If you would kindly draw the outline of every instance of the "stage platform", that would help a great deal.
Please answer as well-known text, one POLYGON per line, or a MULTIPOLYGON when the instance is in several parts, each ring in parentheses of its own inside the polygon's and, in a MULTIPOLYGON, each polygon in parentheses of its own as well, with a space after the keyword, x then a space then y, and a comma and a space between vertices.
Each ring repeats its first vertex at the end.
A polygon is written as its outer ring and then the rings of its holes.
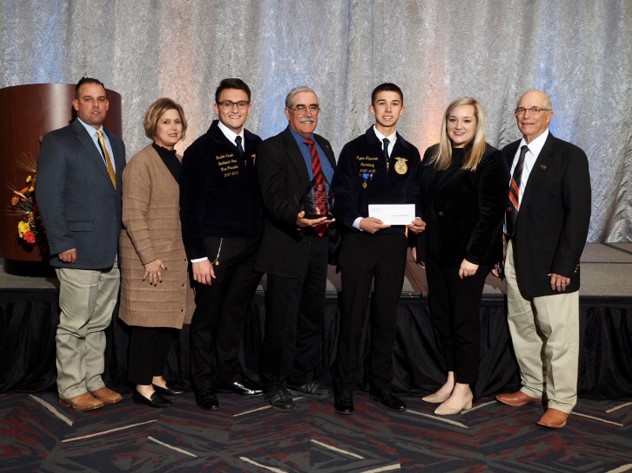
MULTIPOLYGON (((582 256, 580 302, 581 351, 580 358, 580 396, 609 399, 632 397, 632 243, 587 244, 582 256)), ((54 387, 54 333, 58 318, 57 298, 58 283, 55 277, 36 277, 16 276, 0 270, 0 393, 12 390, 32 392, 54 387)), ((394 357, 395 376, 392 385, 402 392, 425 392, 433 390, 443 382, 442 356, 433 329, 427 302, 428 291, 424 270, 409 260, 398 311, 398 331, 394 357)), ((506 322, 504 283, 490 275, 485 285, 481 310, 481 352, 479 381, 474 389, 478 397, 516 388, 519 384, 518 371, 512 349, 506 322)), ((253 313, 247 322, 242 363, 245 374, 256 382, 264 327, 265 309, 263 302, 265 276, 253 302, 253 313)), ((331 365, 335 358, 340 277, 331 266, 327 286, 324 336, 319 367, 327 379, 331 365)), ((106 377, 117 386, 124 386, 126 381, 127 327, 115 317, 108 338, 106 377)), ((189 377, 188 354, 188 328, 184 328, 169 360, 168 375, 186 385, 189 377)), ((368 351, 369 330, 365 330, 364 355, 368 351)))

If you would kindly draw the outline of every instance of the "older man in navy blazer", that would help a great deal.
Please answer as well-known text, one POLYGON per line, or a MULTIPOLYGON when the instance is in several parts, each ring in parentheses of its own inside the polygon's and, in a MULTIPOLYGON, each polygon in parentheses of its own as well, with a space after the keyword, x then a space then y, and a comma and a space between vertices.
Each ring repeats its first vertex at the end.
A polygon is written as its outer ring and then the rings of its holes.
POLYGON ((119 272, 117 260, 118 240, 121 229, 121 177, 125 164, 125 148, 122 140, 102 127, 109 105, 103 84, 95 78, 82 78, 76 86, 73 107, 77 113, 77 119, 67 126, 49 133, 43 139, 39 156, 36 195, 46 230, 51 256, 50 263, 55 269, 60 282, 60 321, 56 332, 57 384, 60 402, 79 411, 94 409, 121 401, 121 395, 106 387, 102 379, 104 368, 105 330, 110 324, 119 289, 119 272))
POLYGON ((553 136, 547 129, 553 114, 550 97, 538 90, 530 90, 522 95, 514 113, 523 138, 502 149, 512 172, 505 230, 507 241, 505 267, 508 303, 508 321, 515 353, 520 368, 522 387, 518 392, 497 395, 498 401, 514 407, 543 402, 549 407, 537 423, 543 427, 563 428, 577 400, 579 341, 579 315, 580 257, 586 241, 591 211, 591 191, 588 161, 585 153, 576 146, 553 136))

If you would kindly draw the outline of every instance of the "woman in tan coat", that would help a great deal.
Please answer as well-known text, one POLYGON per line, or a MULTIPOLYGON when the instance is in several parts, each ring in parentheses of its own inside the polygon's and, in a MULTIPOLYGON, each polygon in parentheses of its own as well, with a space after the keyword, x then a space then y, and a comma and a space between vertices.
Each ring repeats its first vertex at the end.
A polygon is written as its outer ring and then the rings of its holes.
POLYGON ((179 213, 179 176, 181 156, 177 155, 174 147, 185 135, 187 125, 182 107, 168 98, 161 98, 151 104, 145 115, 143 124, 147 137, 153 140, 152 144, 139 151, 128 163, 123 174, 123 229, 120 242, 121 290, 119 317, 130 327, 128 378, 135 386, 133 401, 153 407, 168 407, 172 402, 162 396, 179 393, 162 375, 170 347, 184 323, 189 323, 194 309, 194 294, 189 282, 187 259, 182 241, 179 213))

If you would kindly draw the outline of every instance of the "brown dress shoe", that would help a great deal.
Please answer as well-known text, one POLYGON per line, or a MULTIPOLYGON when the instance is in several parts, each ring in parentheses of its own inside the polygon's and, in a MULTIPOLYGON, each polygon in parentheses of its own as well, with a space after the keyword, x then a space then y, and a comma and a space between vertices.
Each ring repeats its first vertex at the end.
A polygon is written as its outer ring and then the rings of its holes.
POLYGON ((529 396, 520 390, 512 393, 508 393, 498 394, 496 397, 497 400, 502 403, 514 407, 521 407, 527 405, 531 403, 541 404, 542 402, 541 398, 536 398, 529 396))
POLYGON ((567 420, 571 413, 566 413, 557 409, 553 408, 548 408, 541 418, 537 422, 538 425, 549 428, 556 429, 560 429, 566 426, 567 420))
POLYGON ((90 391, 91 394, 105 405, 114 404, 122 400, 122 395, 106 387, 102 387, 94 391, 90 391))
POLYGON ((90 393, 87 392, 67 399, 59 398, 59 401, 62 406, 71 407, 77 411, 85 411, 92 410, 100 408, 104 406, 103 402, 96 398, 90 393))

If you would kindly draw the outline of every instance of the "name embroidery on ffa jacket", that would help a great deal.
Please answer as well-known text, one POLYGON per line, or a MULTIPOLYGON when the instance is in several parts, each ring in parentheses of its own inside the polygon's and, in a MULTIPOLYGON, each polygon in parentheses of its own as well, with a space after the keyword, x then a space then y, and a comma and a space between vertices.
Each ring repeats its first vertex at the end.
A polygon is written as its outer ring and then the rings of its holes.
POLYGON ((362 181, 362 188, 365 189, 368 187, 368 183, 373 179, 373 176, 376 172, 376 165, 379 158, 372 156, 356 156, 356 160, 358 164, 358 173, 362 181))
POLYGON ((239 167, 238 163, 237 158, 234 153, 224 154, 215 156, 219 169, 222 174, 224 178, 235 176, 239 174, 239 167))

